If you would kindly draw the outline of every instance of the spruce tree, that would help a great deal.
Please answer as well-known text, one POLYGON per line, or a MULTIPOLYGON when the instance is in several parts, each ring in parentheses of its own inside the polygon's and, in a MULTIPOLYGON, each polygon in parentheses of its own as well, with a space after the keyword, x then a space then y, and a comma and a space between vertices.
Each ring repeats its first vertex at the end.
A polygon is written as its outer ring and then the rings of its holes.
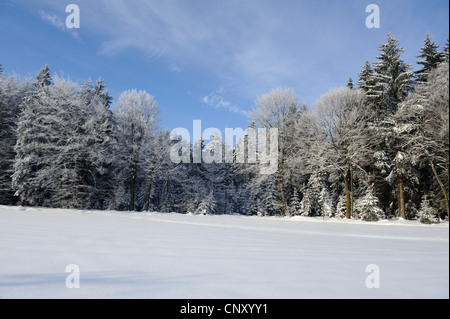
POLYGON ((357 211, 358 217, 365 221, 377 221, 384 217, 384 212, 379 208, 378 203, 378 198, 374 197, 372 189, 368 189, 365 196, 357 201, 355 206, 357 211))
POLYGON ((380 61, 374 63, 374 73, 371 75, 374 82, 374 87, 368 90, 367 94, 372 106, 380 113, 385 115, 395 113, 399 104, 406 96, 411 89, 411 79, 413 75, 410 65, 401 60, 401 54, 405 51, 399 45, 398 41, 389 33, 387 37, 387 43, 383 44, 379 47, 380 55, 376 58, 380 61))
POLYGON ((428 77, 428 74, 434 69, 441 63, 445 60, 444 53, 438 51, 439 46, 434 42, 432 40, 431 35, 427 34, 425 41, 424 47, 421 48, 420 55, 416 57, 422 59, 416 63, 422 66, 420 70, 416 71, 415 73, 418 83, 422 84, 426 82, 428 77))
POLYGON ((347 88, 352 89, 354 89, 354 86, 352 78, 350 77, 347 83, 347 88))
POLYGON ((445 46, 443 48, 443 53, 444 61, 448 63, 449 61, 449 38, 447 38, 445 46))
POLYGON ((421 223, 428 224, 433 224, 436 220, 436 212, 435 210, 430 203, 427 196, 425 195, 422 200, 421 205, 421 207, 418 213, 419 220, 421 223))
POLYGON ((48 129, 56 120, 53 116, 58 113, 54 102, 51 95, 51 86, 53 83, 50 72, 49 67, 46 65, 39 71, 33 84, 34 91, 25 98, 23 104, 23 109, 17 125, 17 141, 15 147, 16 157, 14 165, 14 173, 12 177, 12 186, 22 205, 28 204, 33 205, 42 205, 49 203, 50 195, 50 189, 55 186, 48 182, 45 175, 41 174, 44 168, 48 168, 54 159, 55 153, 51 148, 54 143, 56 138, 54 130, 48 129))
POLYGON ((43 88, 51 86, 53 84, 53 80, 51 76, 51 72, 47 64, 43 68, 41 68, 36 77, 36 79, 34 83, 34 86, 38 91, 43 88))
POLYGON ((367 93, 369 90, 373 88, 374 84, 373 75, 374 71, 369 61, 366 61, 361 72, 360 74, 359 72, 359 79, 357 83, 360 89, 367 93))
POLYGON ((291 215, 293 216, 302 214, 301 213, 301 204, 297 188, 296 189, 295 187, 294 192, 290 200, 290 206, 289 204, 291 215))
POLYGON ((22 107, 22 102, 28 93, 29 87, 28 83, 20 80, 13 76, 0 77, 0 205, 11 205, 16 204, 17 200, 14 196, 14 192, 12 189, 12 184, 11 176, 14 172, 14 163, 16 154, 14 149, 17 138, 17 123, 22 107))

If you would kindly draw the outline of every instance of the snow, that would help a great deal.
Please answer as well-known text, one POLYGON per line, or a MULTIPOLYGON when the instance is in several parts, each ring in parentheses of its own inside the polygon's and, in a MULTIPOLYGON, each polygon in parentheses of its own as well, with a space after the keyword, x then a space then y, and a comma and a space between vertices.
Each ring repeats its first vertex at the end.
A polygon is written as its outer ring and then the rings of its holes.
POLYGON ((196 298, 285 298, 289 299, 312 298, 449 298, 449 223, 428 226, 408 221, 382 221, 374 223, 301 217, 287 218, 262 218, 233 215, 211 216, 147 213, 125 213, 15 207, 0 206, 0 298, 196 298), (80 269, 80 289, 66 288, 66 265, 77 264, 80 269), (366 288, 366 266, 376 264, 380 270, 380 289, 366 288))

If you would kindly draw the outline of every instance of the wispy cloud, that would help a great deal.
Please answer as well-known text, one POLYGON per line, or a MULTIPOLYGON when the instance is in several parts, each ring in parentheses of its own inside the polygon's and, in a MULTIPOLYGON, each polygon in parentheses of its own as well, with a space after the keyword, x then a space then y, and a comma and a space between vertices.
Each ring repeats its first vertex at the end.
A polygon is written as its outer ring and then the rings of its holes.
POLYGON ((65 24, 62 19, 58 16, 54 14, 49 13, 43 10, 39 10, 39 15, 42 20, 56 28, 61 31, 64 32, 68 33, 75 38, 79 39, 79 35, 76 31, 69 29, 66 28, 65 24))
POLYGON ((169 67, 169 69, 171 72, 178 73, 183 71, 183 69, 174 64, 171 64, 169 67))
POLYGON ((216 91, 212 92, 208 95, 200 99, 201 102, 206 105, 214 108, 215 109, 225 109, 229 111, 230 112, 246 116, 247 115, 247 111, 243 110, 241 107, 234 105, 230 102, 224 99, 225 90, 221 89, 216 91))

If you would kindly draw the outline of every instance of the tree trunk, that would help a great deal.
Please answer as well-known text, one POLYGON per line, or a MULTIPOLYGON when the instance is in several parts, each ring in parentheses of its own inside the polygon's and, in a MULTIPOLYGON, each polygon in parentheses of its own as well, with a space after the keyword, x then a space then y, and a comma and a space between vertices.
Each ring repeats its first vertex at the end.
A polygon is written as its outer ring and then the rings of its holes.
POLYGON ((285 196, 284 184, 282 178, 280 178, 279 181, 280 192, 283 208, 284 213, 286 217, 290 217, 290 213, 288 208, 285 196))
POLYGON ((398 198, 399 208, 398 206, 399 213, 399 217, 405 219, 406 219, 405 210, 404 188, 404 186, 403 177, 398 177, 398 198))
POLYGON ((353 176, 353 170, 351 166, 350 167, 350 183, 351 201, 351 215, 354 219, 355 218, 354 213, 354 193, 353 176))
POLYGON ((375 161, 373 161, 373 192, 375 197, 377 197, 378 193, 377 195, 377 189, 376 176, 376 172, 375 161))
POLYGON ((153 178, 153 171, 154 171, 153 169, 150 173, 150 177, 149 184, 146 196, 146 202, 145 211, 149 212, 150 200, 152 188, 153 178))
POLYGON ((345 185, 346 203, 346 217, 347 219, 351 219, 351 202, 350 189, 348 171, 344 177, 345 185))
POLYGON ((450 219, 450 215, 449 202, 448 196, 444 185, 440 179, 434 165, 432 161, 430 159, 430 164, 434 174, 440 186, 445 199, 445 201, 447 213, 448 218, 450 219))
POLYGON ((131 175, 130 188, 130 202, 129 211, 134 211, 135 209, 135 192, 136 176, 134 170, 131 175))
POLYGON ((284 173, 282 159, 281 162, 278 167, 279 174, 278 179, 281 199, 283 207, 283 211, 286 217, 290 217, 290 214, 289 209, 287 205, 285 194, 283 174, 284 173))

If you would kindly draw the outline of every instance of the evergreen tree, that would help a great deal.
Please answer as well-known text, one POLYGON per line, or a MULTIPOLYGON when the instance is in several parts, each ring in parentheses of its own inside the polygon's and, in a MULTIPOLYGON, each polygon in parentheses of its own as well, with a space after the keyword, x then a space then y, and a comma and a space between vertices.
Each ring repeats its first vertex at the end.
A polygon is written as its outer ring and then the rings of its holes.
POLYGON ((52 77, 51 76, 51 72, 47 64, 37 73, 36 79, 34 83, 34 86, 38 91, 43 88, 51 86, 53 83, 52 77))
POLYGON ((445 46, 443 48, 443 53, 444 61, 448 63, 449 61, 449 38, 447 38, 445 46))
POLYGON ((382 44, 379 48, 380 54, 377 58, 379 62, 374 63, 374 72, 372 76, 374 83, 374 87, 369 89, 367 93, 369 101, 376 110, 382 114, 392 114, 396 112, 399 103, 404 99, 411 88, 411 79, 414 73, 410 72, 411 66, 407 64, 401 59, 401 54, 405 51, 399 45, 398 41, 389 33, 387 37, 387 44, 382 44))
POLYGON ((347 199, 346 201, 346 197, 343 193, 343 195, 339 196, 338 203, 337 202, 335 217, 344 219, 346 216, 346 205, 347 199))
POLYGON ((105 87, 103 83, 103 79, 101 78, 99 78, 94 88, 94 93, 101 101, 106 109, 109 109, 111 105, 113 98, 109 95, 109 91, 104 89, 106 88, 105 87))
POLYGON ((289 204, 291 215, 293 216, 300 215, 301 213, 301 204, 297 188, 296 189, 295 187, 294 192, 290 200, 290 206, 289 204))
POLYGON ((350 77, 347 83, 347 88, 352 89, 354 89, 353 81, 351 77, 350 77))
POLYGON ((16 159, 14 165, 14 173, 12 177, 12 186, 22 205, 28 204, 33 205, 50 205, 50 189, 56 187, 48 181, 48 177, 43 174, 45 168, 49 168, 56 155, 54 150, 51 149, 57 140, 56 131, 51 129, 52 123, 56 123, 58 120, 55 116, 58 111, 52 96, 51 87, 53 83, 48 66, 46 65, 39 72, 33 85, 34 91, 24 99, 22 112, 17 125, 17 139, 15 147, 16 159))
POLYGON ((12 183, 11 176, 14 172, 14 163, 16 154, 14 148, 17 138, 16 128, 18 119, 21 111, 21 105, 28 92, 29 88, 28 82, 25 82, 13 76, 0 77, 0 205, 10 205, 15 204, 17 200, 14 196, 14 192, 12 189, 12 183))
POLYGON ((373 75, 374 71, 369 61, 366 61, 361 72, 360 74, 359 72, 359 79, 357 83, 360 89, 361 89, 366 93, 373 88, 375 83, 374 82, 373 75))
POLYGON ((424 47, 420 51, 420 55, 416 57, 422 59, 416 63, 422 66, 421 69, 415 72, 416 77, 418 82, 424 84, 427 80, 428 74, 440 64, 444 61, 445 57, 443 53, 438 51, 439 46, 434 42, 432 40, 431 35, 427 34, 424 47))
POLYGON ((378 199, 373 195, 373 191, 369 188, 365 196, 357 201, 355 206, 357 211, 358 217, 365 221, 377 221, 384 217, 384 211, 379 208, 378 203, 378 199))
POLYGON ((427 224, 431 224, 435 223, 436 219, 436 212, 435 210, 430 203, 426 195, 422 198, 421 207, 418 213, 419 221, 422 223, 427 224))
POLYGON ((319 201, 321 208, 321 213, 324 218, 326 217, 329 218, 333 217, 335 212, 334 213, 333 207, 332 200, 328 191, 324 186, 321 191, 319 197, 319 201))
POLYGON ((209 194, 202 200, 196 211, 197 214, 205 215, 208 214, 214 214, 216 207, 216 201, 212 189, 209 194))

